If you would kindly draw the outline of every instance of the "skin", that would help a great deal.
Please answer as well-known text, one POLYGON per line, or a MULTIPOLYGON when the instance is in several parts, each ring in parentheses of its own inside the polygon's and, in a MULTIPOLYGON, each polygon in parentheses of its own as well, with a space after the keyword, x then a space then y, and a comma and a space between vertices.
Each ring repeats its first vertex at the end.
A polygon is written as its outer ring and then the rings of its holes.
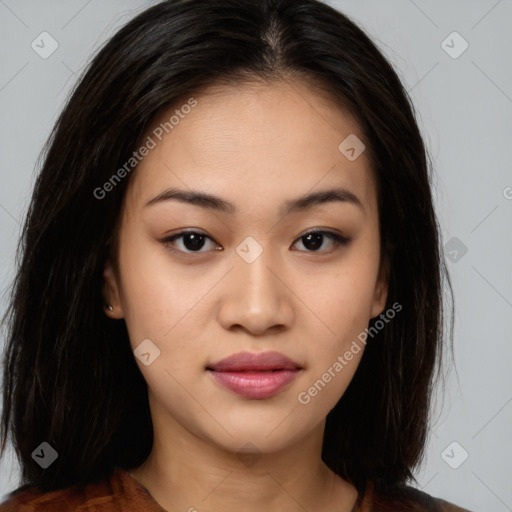
MULTIPOLYGON (((326 415, 340 399, 357 369, 363 349, 305 406, 296 399, 326 372, 368 325, 369 319, 383 313, 387 295, 387 277, 380 264, 377 192, 369 160, 365 153, 350 162, 337 147, 350 133, 364 139, 357 123, 324 93, 298 81, 211 87, 196 98, 199 104, 142 160, 130 182, 122 209, 116 264, 106 261, 104 295, 113 310, 105 313, 112 318, 125 320, 133 350, 145 339, 150 339, 161 352, 148 367, 135 358, 147 383, 154 430, 154 447, 145 463, 130 472, 167 511, 328 511, 335 502, 337 510, 350 512, 356 500, 356 488, 332 472, 320 459, 326 415), (279 351, 303 366, 297 377, 277 395, 261 400, 244 398, 218 385, 205 370, 207 365, 241 351, 260 352, 279 351), (170 187, 206 192, 233 203, 238 213, 225 213, 171 200, 144 207, 147 202, 170 187), (329 202, 284 216, 279 210, 284 202, 309 193, 342 186, 358 196, 363 208, 347 202, 329 202), (303 237, 314 228, 341 234, 352 239, 347 245, 336 246, 327 236, 316 251, 303 237), (162 239, 191 228, 209 236, 198 253, 183 237, 164 245, 162 239), (256 260, 248 264, 235 250, 250 235, 264 250, 256 260), (238 452, 251 442, 254 459, 242 461, 238 452)), ((176 107, 163 114, 156 124, 170 117, 176 107)))

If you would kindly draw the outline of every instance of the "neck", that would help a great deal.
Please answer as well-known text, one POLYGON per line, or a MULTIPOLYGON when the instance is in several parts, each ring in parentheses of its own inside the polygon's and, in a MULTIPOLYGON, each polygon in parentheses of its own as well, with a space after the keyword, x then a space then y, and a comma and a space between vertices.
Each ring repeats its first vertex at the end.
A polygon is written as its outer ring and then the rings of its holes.
POLYGON ((143 464, 129 473, 150 492, 157 502, 168 511, 208 511, 243 510, 247 512, 272 512, 276 511, 301 512, 305 510, 332 511, 333 507, 342 512, 352 512, 357 496, 357 489, 329 469, 321 459, 321 449, 325 422, 322 422, 308 437, 278 452, 249 454, 245 456, 229 451, 196 436, 175 424, 166 429, 156 429, 151 454, 143 464))

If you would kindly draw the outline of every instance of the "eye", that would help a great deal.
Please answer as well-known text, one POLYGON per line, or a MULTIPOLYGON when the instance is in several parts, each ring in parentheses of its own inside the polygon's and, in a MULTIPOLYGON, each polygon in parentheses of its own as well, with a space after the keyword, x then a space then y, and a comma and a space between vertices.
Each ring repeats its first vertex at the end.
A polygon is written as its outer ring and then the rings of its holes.
POLYGON ((346 245, 350 242, 350 239, 338 234, 331 232, 319 230, 314 230, 302 235, 294 244, 300 241, 307 250, 307 252, 320 252, 329 253, 337 249, 339 246, 346 245), (318 251, 323 244, 326 238, 330 240, 331 250, 318 251))
MULTIPOLYGON (((293 245, 301 242, 306 249, 306 252, 319 252, 328 253, 332 252, 338 247, 342 245, 347 245, 350 241, 350 239, 338 234, 332 232, 319 230, 314 230, 308 232, 295 241, 293 245), (323 246, 326 239, 330 241, 331 250, 318 250, 323 246)), ((207 252, 208 248, 204 251, 202 251, 207 241, 212 242, 213 250, 222 250, 222 247, 215 243, 214 239, 203 233, 195 231, 183 231, 173 235, 162 240, 162 243, 167 246, 174 246, 180 251, 188 254, 192 253, 207 252), (175 243, 180 240, 179 244, 175 243)))
MULTIPOLYGON (((212 238, 202 233, 195 231, 183 231, 162 240, 163 245, 176 245, 175 241, 182 239, 177 250, 188 253, 206 252, 199 250, 203 248, 207 240, 214 242, 212 238)), ((220 250, 220 246, 214 244, 214 250, 220 250)))

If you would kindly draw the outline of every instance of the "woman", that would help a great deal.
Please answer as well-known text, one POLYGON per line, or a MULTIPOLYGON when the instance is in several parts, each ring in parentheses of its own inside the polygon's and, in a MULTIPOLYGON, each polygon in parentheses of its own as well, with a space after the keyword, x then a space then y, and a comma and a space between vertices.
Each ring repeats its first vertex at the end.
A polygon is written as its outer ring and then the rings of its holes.
POLYGON ((408 486, 425 448, 430 398, 441 353, 443 316, 442 285, 448 276, 440 255, 440 236, 432 200, 426 151, 408 98, 394 70, 361 29, 339 12, 315 0, 185 0, 163 2, 143 12, 118 32, 96 56, 70 98, 51 135, 23 231, 21 258, 9 309, 2 428, 3 449, 10 431, 22 470, 22 486, 0 506, 0 511, 85 510, 164 510, 325 511, 463 510, 408 486))

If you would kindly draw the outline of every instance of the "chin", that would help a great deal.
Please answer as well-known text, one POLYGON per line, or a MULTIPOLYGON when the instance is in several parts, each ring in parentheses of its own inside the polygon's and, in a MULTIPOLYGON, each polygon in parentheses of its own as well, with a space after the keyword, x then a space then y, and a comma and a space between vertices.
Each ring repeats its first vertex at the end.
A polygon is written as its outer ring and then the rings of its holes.
POLYGON ((273 414, 272 421, 268 421, 265 417, 246 414, 233 415, 230 421, 222 422, 228 433, 220 427, 213 431, 211 425, 199 435, 206 441, 228 451, 238 454, 245 451, 249 451, 261 454, 275 453, 290 447, 301 440, 315 429, 315 422, 300 422, 294 417, 290 422, 291 415, 287 419, 287 414, 282 414, 283 408, 280 414, 273 414))

